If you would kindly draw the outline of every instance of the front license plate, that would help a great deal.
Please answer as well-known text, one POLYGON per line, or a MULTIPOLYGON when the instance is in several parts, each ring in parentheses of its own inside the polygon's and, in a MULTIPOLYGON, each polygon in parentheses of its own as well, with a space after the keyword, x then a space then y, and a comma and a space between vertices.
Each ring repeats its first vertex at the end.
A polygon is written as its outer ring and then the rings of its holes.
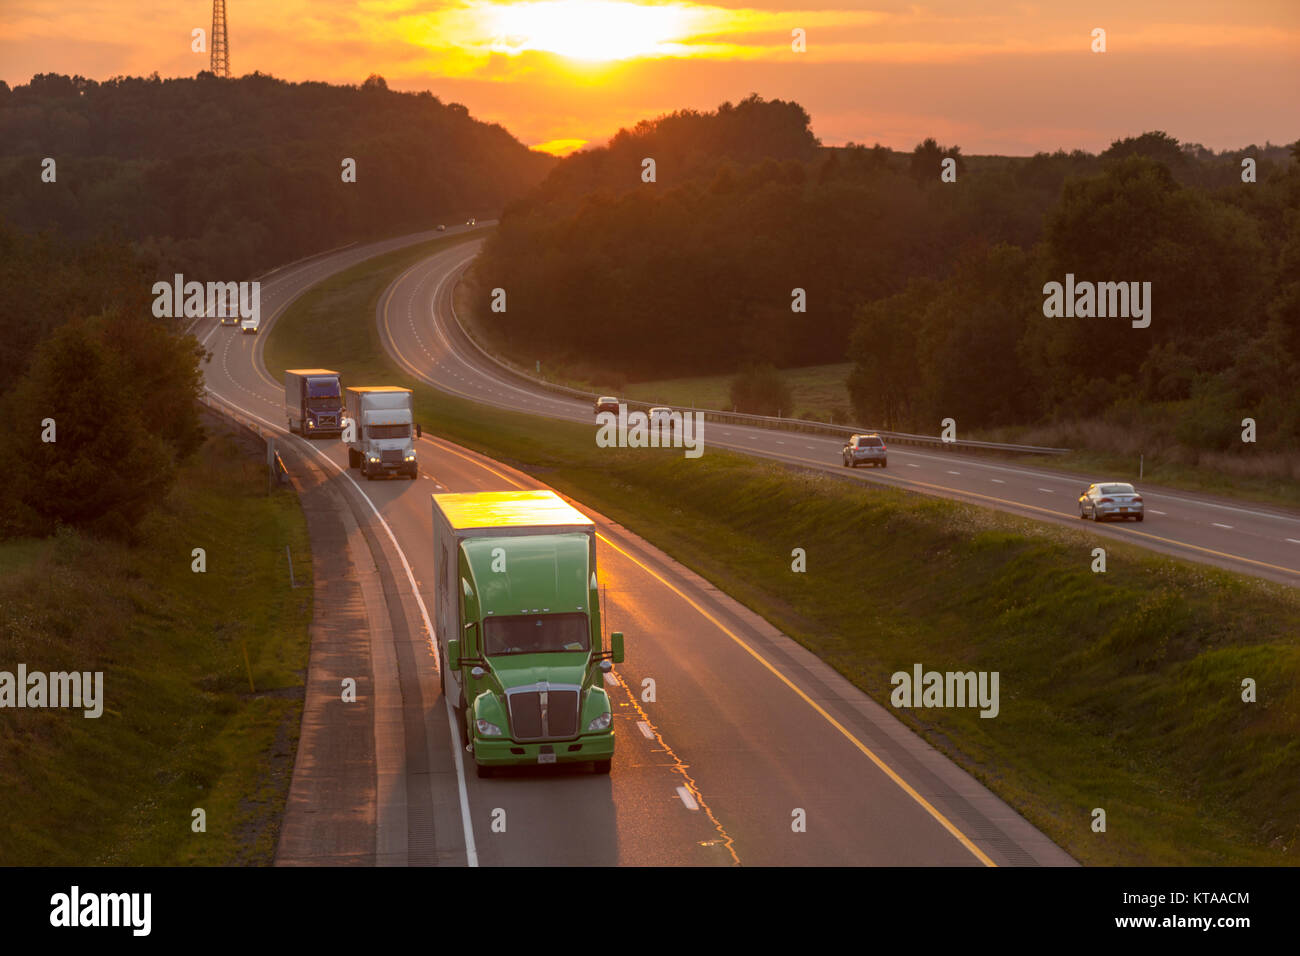
POLYGON ((548 754, 544 753, 538 755, 538 764, 552 764, 557 762, 557 755, 553 753, 548 754))

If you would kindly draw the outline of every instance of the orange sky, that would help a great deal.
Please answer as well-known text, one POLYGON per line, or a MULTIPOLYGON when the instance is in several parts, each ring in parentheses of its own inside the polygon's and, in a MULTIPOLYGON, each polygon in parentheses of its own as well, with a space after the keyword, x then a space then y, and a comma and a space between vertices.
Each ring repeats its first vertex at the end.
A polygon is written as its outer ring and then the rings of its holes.
MULTIPOLYGON (((940 0, 930 3, 770 0, 642 3, 637 0, 288 0, 261 3, 227 0, 232 68, 237 75, 256 70, 286 79, 355 83, 378 71, 394 90, 431 90, 445 101, 462 102, 477 118, 500 123, 526 143, 559 152, 606 139, 620 127, 679 108, 709 109, 752 93, 802 102, 824 143, 866 142, 907 149, 930 134, 969 153, 1024 154, 1061 147, 1100 150, 1115 138, 1155 128, 1218 149, 1265 142, 1286 143, 1300 137, 1300 0, 1183 0, 1014 3, 1001 0, 940 0), (1091 53, 1091 30, 1106 29, 1107 53, 1091 53), (807 52, 791 51, 791 30, 806 31, 807 52)), ((4 0, 0 13, 0 78, 15 86, 38 72, 78 73, 98 80, 122 74, 192 75, 207 66, 207 54, 191 53, 191 29, 211 27, 211 0, 4 0)))

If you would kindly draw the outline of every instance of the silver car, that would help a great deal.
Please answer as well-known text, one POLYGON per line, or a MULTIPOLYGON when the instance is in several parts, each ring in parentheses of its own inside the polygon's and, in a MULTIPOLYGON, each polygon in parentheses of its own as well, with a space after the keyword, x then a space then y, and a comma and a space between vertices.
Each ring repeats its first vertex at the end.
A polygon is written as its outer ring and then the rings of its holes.
POLYGON ((1097 522, 1113 517, 1126 518, 1132 517, 1140 522, 1144 520, 1144 506, 1142 497, 1131 484, 1114 482, 1093 483, 1082 492, 1078 500, 1079 506, 1079 515, 1081 519, 1093 518, 1097 522))
POLYGON ((887 446, 879 434, 853 435, 842 451, 843 463, 845 467, 855 467, 864 463, 887 468, 887 446))

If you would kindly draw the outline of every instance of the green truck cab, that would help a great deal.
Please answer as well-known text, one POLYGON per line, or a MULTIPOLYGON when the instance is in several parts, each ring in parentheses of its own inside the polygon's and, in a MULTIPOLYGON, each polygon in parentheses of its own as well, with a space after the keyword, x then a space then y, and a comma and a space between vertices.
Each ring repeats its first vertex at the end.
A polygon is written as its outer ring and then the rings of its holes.
POLYGON ((435 564, 437 571, 435 610, 442 691, 454 703, 463 743, 472 752, 479 777, 503 766, 590 762, 597 773, 609 773, 614 749, 612 711, 603 676, 623 660, 623 634, 615 633, 603 642, 597 573, 594 523, 549 490, 433 495, 435 564))

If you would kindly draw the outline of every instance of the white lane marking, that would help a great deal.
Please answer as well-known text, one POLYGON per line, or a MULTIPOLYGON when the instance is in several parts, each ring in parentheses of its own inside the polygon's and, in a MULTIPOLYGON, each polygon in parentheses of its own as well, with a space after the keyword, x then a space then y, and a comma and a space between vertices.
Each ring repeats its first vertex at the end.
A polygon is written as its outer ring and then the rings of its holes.
POLYGON ((1162 516, 1167 516, 1165 512, 1153 509, 1147 509, 1150 513, 1162 516))
POLYGON ((1002 484, 1006 483, 1005 481, 1001 479, 994 478, 990 480, 994 483, 998 483, 1002 484))
POLYGON ((643 736, 649 739, 653 739, 654 734, 648 722, 644 721, 638 721, 637 725, 643 736))
POLYGON ((678 786, 676 791, 686 808, 693 811, 697 811, 699 807, 693 796, 685 786, 678 786))
POLYGON ((1233 526, 1216 522, 1211 522, 1212 525, 1219 528, 1231 530, 1233 526))
POLYGON ((908 467, 919 468, 920 466, 914 463, 905 463, 908 467))
POLYGON ((619 682, 612 671, 605 674, 604 677, 605 683, 610 686, 618 686, 619 682))
POLYGON ((1289 538, 1284 539, 1289 543, 1300 544, 1300 539, 1289 538))
POLYGON ((1041 492, 1048 493, 1054 493, 1052 489, 1045 488, 1039 487, 1037 490, 1041 492))
POLYGON ((959 475, 962 473, 961 472, 953 470, 948 470, 947 474, 954 475, 959 475))
MULTIPOLYGON (((349 472, 310 442, 297 436, 289 435, 291 442, 295 438, 346 478, 362 497, 386 532, 401 561, 422 617, 434 654, 435 668, 441 670, 440 652, 427 610, 407 559, 390 526, 369 497, 349 472)), ((477 851, 470 818, 462 752, 460 746, 452 746, 456 767, 468 866, 478 867, 477 851)), ((261 422, 279 434, 288 434, 282 426, 276 425, 244 409, 205 386, 206 391, 222 402, 227 404, 261 422)), ((453 741, 459 741, 459 727, 450 699, 444 696, 449 725, 453 741)))
POLYGON ((806 444, 805 448, 811 450, 816 450, 814 446, 807 446, 806 444))

